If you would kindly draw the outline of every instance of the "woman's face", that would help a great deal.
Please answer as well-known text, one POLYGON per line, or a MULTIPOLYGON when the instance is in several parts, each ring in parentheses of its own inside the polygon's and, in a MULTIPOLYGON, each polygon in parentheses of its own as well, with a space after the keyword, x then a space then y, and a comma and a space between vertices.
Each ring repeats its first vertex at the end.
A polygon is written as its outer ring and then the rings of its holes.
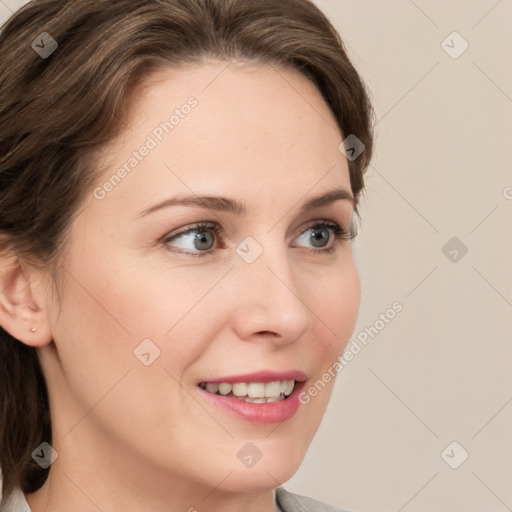
POLYGON ((207 65, 162 71, 136 96, 124 132, 101 153, 102 175, 72 223, 60 271, 60 301, 50 303, 48 319, 54 341, 39 349, 53 402, 54 446, 60 456, 55 463, 77 483, 92 475, 99 479, 118 479, 133 486, 168 486, 171 479, 224 490, 251 491, 274 488, 291 477, 299 466, 326 409, 334 380, 325 378, 320 390, 303 406, 296 396, 332 370, 354 329, 360 301, 360 285, 350 242, 336 237, 334 226, 349 230, 354 206, 349 197, 309 204, 311 200, 337 190, 351 191, 347 160, 338 148, 343 139, 331 114, 316 88, 299 73, 272 68, 211 62, 207 65), (265 382, 302 380, 289 398, 247 403, 230 394, 274 395, 292 385, 265 382), (232 391, 227 397, 213 394, 221 381, 220 392, 232 391))

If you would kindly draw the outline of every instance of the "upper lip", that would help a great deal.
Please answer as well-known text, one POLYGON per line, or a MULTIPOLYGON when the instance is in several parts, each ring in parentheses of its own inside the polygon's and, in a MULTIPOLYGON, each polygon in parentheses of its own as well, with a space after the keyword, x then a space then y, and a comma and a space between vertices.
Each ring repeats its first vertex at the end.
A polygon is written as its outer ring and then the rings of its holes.
POLYGON ((214 378, 203 380, 199 382, 214 383, 230 383, 257 382, 264 383, 278 381, 294 380, 299 382, 307 380, 307 375, 303 372, 299 370, 272 371, 265 370, 251 373, 214 378))

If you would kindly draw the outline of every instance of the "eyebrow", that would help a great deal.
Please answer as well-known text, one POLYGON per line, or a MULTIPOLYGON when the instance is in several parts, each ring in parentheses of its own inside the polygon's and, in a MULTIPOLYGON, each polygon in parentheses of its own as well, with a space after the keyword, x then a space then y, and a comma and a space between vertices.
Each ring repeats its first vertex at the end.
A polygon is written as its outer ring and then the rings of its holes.
MULTIPOLYGON (((176 196, 160 202, 140 212, 136 218, 140 218, 162 209, 179 205, 192 206, 222 212, 232 213, 238 215, 243 215, 247 214, 247 209, 244 204, 234 199, 216 196, 176 196)), ((314 197, 308 200, 301 208, 301 213, 306 213, 316 208, 327 205, 340 200, 344 200, 350 202, 355 208, 355 200, 351 193, 345 189, 338 188, 314 197)))

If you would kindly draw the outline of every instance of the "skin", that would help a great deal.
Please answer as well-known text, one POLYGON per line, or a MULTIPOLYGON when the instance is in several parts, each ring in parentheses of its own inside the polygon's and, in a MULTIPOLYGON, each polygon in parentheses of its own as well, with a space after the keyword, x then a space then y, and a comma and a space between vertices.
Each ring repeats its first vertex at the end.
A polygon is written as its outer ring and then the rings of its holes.
POLYGON ((354 205, 342 199, 302 215, 298 210, 309 198, 339 187, 351 191, 347 160, 337 148, 343 137, 319 91, 299 73, 270 66, 213 62, 158 72, 135 97, 125 121, 128 128, 101 153, 99 161, 105 170, 97 185, 101 186, 145 141, 148 134, 193 95, 199 103, 164 140, 101 200, 88 193, 78 216, 74 217, 58 271, 58 295, 47 269, 38 269, 13 256, 2 266, 1 325, 21 342, 37 348, 49 386, 54 437, 51 445, 59 453, 44 487, 26 497, 33 512, 74 510, 104 512, 151 510, 156 512, 174 510, 272 512, 274 489, 295 474, 320 423, 332 391, 333 380, 293 417, 278 425, 257 425, 232 417, 205 400, 197 386, 199 381, 265 369, 279 370, 300 369, 308 375, 307 388, 334 364, 353 332, 360 304, 360 284, 350 241, 329 239, 334 252, 317 254, 307 228, 317 220, 329 220, 349 230, 354 205), (188 206, 172 206, 136 219, 139 212, 178 193, 230 197, 243 203, 248 211, 246 216, 188 206), (191 234, 163 244, 161 238, 202 221, 218 223, 224 232, 214 236, 213 253, 198 258, 191 234), (234 250, 246 236, 252 236, 264 250, 253 263, 246 263, 234 250), (145 367, 132 352, 147 337, 160 349, 160 357, 145 367), (263 455, 252 468, 245 467, 235 455, 250 440, 263 455), (192 256, 171 251, 188 250, 192 256))

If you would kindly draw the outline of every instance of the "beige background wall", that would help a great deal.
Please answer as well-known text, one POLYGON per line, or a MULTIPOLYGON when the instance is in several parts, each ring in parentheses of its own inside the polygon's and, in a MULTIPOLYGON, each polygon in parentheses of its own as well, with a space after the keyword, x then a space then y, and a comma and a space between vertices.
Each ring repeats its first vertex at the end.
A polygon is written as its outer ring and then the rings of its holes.
MULTIPOLYGON (((412 511, 463 512, 500 512, 512 509, 512 269, 512 167, 509 159, 512 134, 512 75, 510 61, 512 46, 512 1, 508 0, 428 0, 315 0, 340 30, 356 65, 372 91, 378 121, 376 154, 367 176, 367 193, 361 207, 363 222, 354 246, 363 289, 360 317, 352 339, 374 326, 373 335, 339 375, 327 414, 300 470, 285 486, 289 489, 356 512, 412 511), (404 309, 385 325, 375 322, 397 301, 404 309), (470 45, 461 55, 463 40, 449 34, 455 31, 470 45), (446 243, 455 236, 459 240, 442 251, 446 243)), ((0 23, 25 1, 5 0, 0 1, 0 23)))

